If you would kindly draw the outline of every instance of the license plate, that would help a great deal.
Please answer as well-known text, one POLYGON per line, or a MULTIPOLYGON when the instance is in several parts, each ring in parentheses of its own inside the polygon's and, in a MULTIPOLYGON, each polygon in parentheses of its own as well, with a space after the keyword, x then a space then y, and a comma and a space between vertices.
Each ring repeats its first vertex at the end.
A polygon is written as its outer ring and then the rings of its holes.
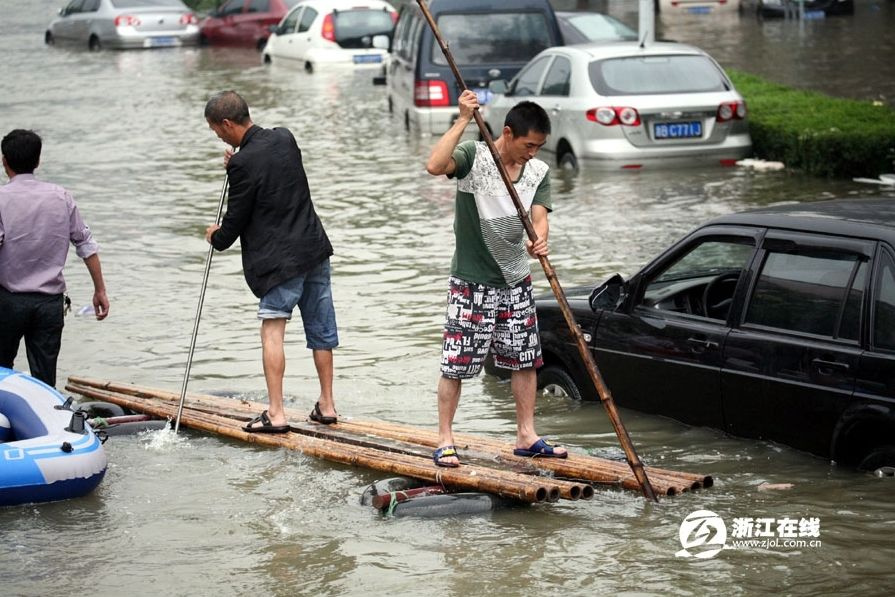
POLYGON ((696 7, 687 7, 686 11, 691 14, 710 14, 713 8, 706 6, 698 6, 696 7))
POLYGON ((177 39, 173 37, 152 37, 147 40, 150 47, 168 47, 173 46, 177 44, 177 39))
POLYGON ((668 123, 666 122, 654 124, 654 139, 695 138, 702 137, 702 123, 699 121, 687 121, 685 122, 678 122, 668 123))
POLYGON ((483 106, 489 103, 493 95, 489 88, 475 88, 474 91, 477 97, 479 105, 483 106))
POLYGON ((379 54, 365 54, 361 55, 353 55, 353 61, 355 64, 368 63, 382 63, 382 56, 379 54))

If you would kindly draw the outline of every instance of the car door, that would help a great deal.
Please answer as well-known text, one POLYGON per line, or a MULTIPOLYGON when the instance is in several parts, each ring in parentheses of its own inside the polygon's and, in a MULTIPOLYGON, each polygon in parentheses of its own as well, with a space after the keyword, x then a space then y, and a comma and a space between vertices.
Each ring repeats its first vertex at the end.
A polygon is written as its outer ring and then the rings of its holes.
POLYGON ((595 358, 611 391, 620 405, 670 417, 694 425, 718 426, 722 425, 721 396, 721 352, 730 329, 727 321, 737 297, 741 296, 749 266, 755 254, 757 231, 748 227, 716 226, 698 230, 647 267, 630 284, 630 294, 621 310, 603 313, 594 335, 595 358))
POLYGON ((238 26, 244 12, 246 0, 229 0, 220 7, 217 13, 220 21, 214 40, 215 42, 227 44, 237 42, 239 38, 238 31, 238 26))
POLYGON ((551 131, 544 148, 555 153, 558 140, 569 136, 568 132, 573 125, 569 120, 572 113, 570 109, 571 61, 565 56, 557 55, 548 68, 538 95, 538 103, 547 111, 551 121, 551 131))
POLYGON ((312 29, 314 23, 320 13, 314 8, 309 6, 305 7, 299 20, 295 34, 291 36, 292 40, 289 46, 290 57, 300 60, 305 60, 314 42, 314 36, 315 32, 312 29))
POLYGON ((833 428, 853 395, 857 367, 861 354, 861 327, 870 262, 876 245, 870 241, 772 230, 767 233, 755 262, 754 279, 745 308, 725 344, 722 368, 722 403, 726 430, 736 435, 778 441, 824 456, 829 455, 833 428))
POLYGON ((73 0, 62 10, 60 19, 54 28, 53 34, 57 39, 69 41, 73 41, 77 39, 75 35, 78 18, 82 10, 85 0, 73 0))
POLYGON ((290 50, 294 38, 295 32, 303 7, 299 6, 291 11, 278 26, 276 31, 276 35, 269 38, 265 51, 269 54, 278 58, 292 58, 290 50))

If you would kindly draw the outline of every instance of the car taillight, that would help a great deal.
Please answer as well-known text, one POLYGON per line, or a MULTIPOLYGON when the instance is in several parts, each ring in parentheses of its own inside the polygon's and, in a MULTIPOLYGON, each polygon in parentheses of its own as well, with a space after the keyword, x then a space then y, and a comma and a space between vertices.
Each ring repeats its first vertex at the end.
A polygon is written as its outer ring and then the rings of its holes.
POLYGON ((398 17, 398 13, 396 12, 390 12, 390 16, 394 25, 395 23, 396 25, 398 17))
POLYGON ((641 122, 639 114, 636 109, 629 107, 601 107, 588 110, 586 116, 588 120, 607 126, 623 125, 628 126, 639 126, 641 122))
POLYGON ((725 102, 719 105, 716 116, 717 122, 724 122, 735 119, 743 119, 746 115, 746 107, 745 102, 739 101, 734 102, 725 102))
POLYGON ((180 24, 183 25, 198 24, 198 19, 194 14, 190 13, 185 13, 187 14, 182 15, 180 19, 180 24))
POLYGON ((327 14, 324 19, 322 26, 322 37, 327 40, 335 42, 335 37, 334 20, 332 14, 327 14))
POLYGON ((137 26, 141 25, 141 21, 138 17, 130 15, 120 15, 115 17, 114 22, 115 27, 132 26, 137 26))
POLYGON ((440 80, 421 80, 415 82, 414 97, 414 104, 419 107, 444 107, 450 105, 450 100, 447 82, 440 80))

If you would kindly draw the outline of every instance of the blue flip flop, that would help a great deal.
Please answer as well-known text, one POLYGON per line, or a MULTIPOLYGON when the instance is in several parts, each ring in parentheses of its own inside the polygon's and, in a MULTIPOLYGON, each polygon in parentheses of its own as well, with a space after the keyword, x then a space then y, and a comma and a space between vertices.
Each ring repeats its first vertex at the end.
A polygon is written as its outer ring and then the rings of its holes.
POLYGON ((442 463, 441 458, 453 456, 460 458, 454 445, 449 445, 436 449, 433 453, 433 460, 436 466, 451 468, 455 468, 459 467, 459 463, 443 462, 442 463))
POLYGON ((568 452, 558 453, 553 449, 560 444, 555 444, 543 438, 540 438, 527 449, 519 448, 514 449, 513 454, 522 457, 537 457, 560 458, 567 458, 568 452))

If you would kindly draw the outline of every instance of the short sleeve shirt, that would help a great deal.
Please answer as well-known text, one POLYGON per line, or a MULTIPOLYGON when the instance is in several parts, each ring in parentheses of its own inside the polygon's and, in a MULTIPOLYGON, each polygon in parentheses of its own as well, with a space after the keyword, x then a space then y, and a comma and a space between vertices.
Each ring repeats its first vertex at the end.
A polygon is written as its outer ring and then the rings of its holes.
MULTIPOLYGON (((453 175, 458 180, 455 207, 454 233, 456 245, 451 267, 451 274, 466 281, 498 288, 507 288, 515 285, 530 275, 529 257, 525 248, 526 232, 486 143, 467 140, 456 147, 453 153, 456 169, 453 175)), ((514 187, 525 211, 529 213, 532 205, 543 205, 548 211, 552 210, 550 191, 549 168, 542 160, 532 159, 524 165, 514 187)))

